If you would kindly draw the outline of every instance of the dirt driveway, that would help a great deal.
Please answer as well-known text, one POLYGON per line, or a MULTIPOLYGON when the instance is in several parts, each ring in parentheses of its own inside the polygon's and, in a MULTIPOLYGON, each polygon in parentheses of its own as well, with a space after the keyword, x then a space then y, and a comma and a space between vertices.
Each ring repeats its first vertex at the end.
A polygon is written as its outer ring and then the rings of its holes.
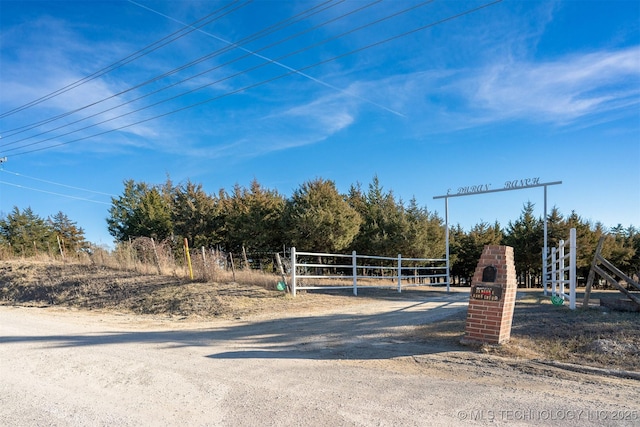
POLYGON ((391 300, 280 318, 254 317, 247 319, 198 322, 157 317, 110 314, 60 309, 0 307, 0 425, 94 426, 98 425, 329 426, 536 425, 640 425, 640 389, 638 381, 584 374, 441 346, 415 340, 411 333, 417 325, 435 321, 466 309, 466 293, 454 293, 429 299, 391 300))

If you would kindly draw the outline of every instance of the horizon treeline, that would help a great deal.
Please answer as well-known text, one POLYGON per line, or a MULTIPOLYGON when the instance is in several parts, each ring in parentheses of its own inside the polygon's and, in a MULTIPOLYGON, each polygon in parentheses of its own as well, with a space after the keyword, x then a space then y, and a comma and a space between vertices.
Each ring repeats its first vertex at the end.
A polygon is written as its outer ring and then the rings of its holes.
MULTIPOLYGON (((445 258, 445 220, 417 203, 415 198, 405 202, 383 188, 375 175, 365 189, 361 184, 351 185, 346 194, 341 194, 333 181, 319 178, 302 183, 289 197, 264 187, 255 178, 247 188, 236 184, 229 192, 221 188, 216 195, 205 192, 202 185, 190 181, 176 186, 169 178, 162 185, 125 180, 122 196, 112 198, 107 221, 108 230, 118 244, 140 237, 147 237, 170 245, 178 250, 186 237, 190 247, 216 249, 230 253, 274 254, 294 247, 304 251, 327 253, 348 253, 354 250, 362 254, 393 257, 399 255, 412 258, 445 258)), ((459 224, 450 226, 450 267, 453 280, 458 282, 470 280, 483 248, 487 243, 514 246, 516 268, 521 282, 529 285, 540 282, 542 263, 541 257, 544 235, 543 218, 534 216, 534 203, 524 203, 520 217, 504 225, 480 222, 466 232, 459 224)), ((548 216, 548 248, 556 246, 559 240, 568 238, 570 228, 577 228, 578 276, 587 276, 599 237, 606 236, 603 255, 630 276, 640 275, 640 231, 631 225, 625 228, 621 224, 608 230, 599 222, 584 221, 574 210, 566 217, 554 206, 548 216)), ((39 245, 53 245, 58 236, 70 247, 86 251, 83 231, 60 212, 47 220, 38 217, 28 208, 21 212, 15 207, 12 213, 0 219, 0 244, 10 245, 14 253, 27 255, 39 245), (29 222, 33 223, 33 231, 27 231, 29 222)))
POLYGON ((56 254, 75 253, 88 250, 90 243, 85 239, 84 230, 61 211, 45 219, 34 213, 30 206, 22 210, 15 206, 10 213, 0 217, 0 246, 7 248, 13 255, 24 256, 33 256, 41 252, 46 252, 50 254, 56 254))

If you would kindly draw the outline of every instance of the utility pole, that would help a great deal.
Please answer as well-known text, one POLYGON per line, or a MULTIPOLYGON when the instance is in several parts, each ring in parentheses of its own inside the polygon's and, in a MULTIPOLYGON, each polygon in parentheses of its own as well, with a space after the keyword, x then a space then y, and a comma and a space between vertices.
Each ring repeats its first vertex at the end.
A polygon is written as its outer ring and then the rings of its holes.
MULTIPOLYGON (((0 160, 0 165, 6 162, 7 161, 7 157, 5 156, 6 157, 1 157, 0 160)), ((0 139, 2 139, 2 137, 0 134, 0 139)))

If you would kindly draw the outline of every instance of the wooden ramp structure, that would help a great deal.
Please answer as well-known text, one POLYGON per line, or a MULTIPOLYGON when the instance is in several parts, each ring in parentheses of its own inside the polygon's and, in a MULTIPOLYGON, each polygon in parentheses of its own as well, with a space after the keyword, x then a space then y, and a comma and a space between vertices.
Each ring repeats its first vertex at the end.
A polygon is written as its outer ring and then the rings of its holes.
POLYGON ((588 307, 590 295, 595 276, 597 274, 604 279, 612 286, 624 294, 629 298, 630 304, 627 305, 636 309, 635 311, 640 311, 640 295, 629 290, 624 286, 620 284, 620 280, 624 281, 631 287, 635 288, 636 291, 640 291, 640 284, 622 272, 602 256, 601 251, 606 236, 602 236, 599 240, 589 274, 584 296, 583 307, 588 307))

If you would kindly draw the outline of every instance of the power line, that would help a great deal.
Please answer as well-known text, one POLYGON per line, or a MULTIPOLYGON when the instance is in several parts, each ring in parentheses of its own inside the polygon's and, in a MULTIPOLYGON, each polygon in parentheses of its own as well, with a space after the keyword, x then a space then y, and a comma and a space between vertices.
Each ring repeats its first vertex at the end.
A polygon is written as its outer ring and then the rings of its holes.
POLYGON ((92 193, 97 194, 104 195, 112 197, 118 197, 112 194, 88 189, 50 181, 14 172, 12 172, 2 168, 0 172, 7 173, 16 176, 26 178, 45 183, 63 187, 92 193))
MULTIPOLYGON (((409 12, 430 3, 435 0, 428 0, 366 24, 299 49, 274 59, 268 59, 263 63, 241 71, 182 93, 111 118, 58 135, 3 151, 9 152, 40 144, 98 126, 153 107, 198 91, 260 68, 319 46, 338 39, 355 32, 380 23, 384 21, 409 12)), ((104 111, 88 117, 94 117, 106 112, 123 106, 185 82, 254 54, 256 52, 252 52, 223 64, 221 64, 175 83, 104 111)), ((380 1, 378 1, 351 11, 311 28, 264 47, 257 51, 258 52, 292 39, 300 35, 352 14, 380 1)), ((290 67, 285 67, 290 71, 282 77, 301 72, 290 67)), ((90 136, 91 137, 101 135, 110 132, 109 130, 90 136)), ((225 93, 224 95, 207 101, 207 102, 230 95, 225 93)), ((115 129, 119 130, 132 126, 132 124, 115 129)), ((13 143, 5 144, 4 147, 20 142, 15 140, 13 143)), ((139 124, 150 120, 144 120, 133 124, 139 124)), ((76 139, 72 143, 89 137, 76 139)), ((231 92, 238 93, 247 89, 231 92)), ((87 118, 72 122, 77 123, 87 118)), ((181 111, 187 108, 182 108, 176 111, 181 111)), ((304 69, 311 69, 314 65, 304 69)), ((58 129, 65 127, 67 125, 56 128, 58 129)), ((249 86, 256 87, 261 84, 249 86)), ((167 114, 153 117, 157 118, 167 114)), ((30 138, 24 138, 22 141, 30 138)))
MULTIPOLYGON (((328 0, 258 32, 235 43, 225 42, 231 44, 226 47, 215 51, 183 65, 105 98, 67 112, 40 121, 4 131, 4 137, 7 138, 33 129, 39 126, 50 123, 122 95, 177 73, 198 64, 227 52, 245 43, 256 40, 292 24, 318 13, 342 3, 347 0, 342 0, 325 7, 325 5, 335 0, 328 0)), ((64 127, 112 110, 142 98, 140 97, 135 99, 76 121, 19 140, 3 145, 5 146, 12 145, 25 140, 46 134, 64 127)), ((193 27, 195 30, 211 36, 211 34, 202 30, 202 26, 194 27, 190 24, 183 24, 181 21, 173 20, 187 27, 193 27)), ((139 4, 132 1, 131 3, 149 10, 153 10, 145 6, 139 4)), ((165 87, 166 88, 172 87, 181 82, 165 87)), ((155 91, 150 93, 151 94, 159 92, 155 91)), ((167 16, 157 12, 162 16, 167 16)))
MULTIPOLYGON (((52 145, 13 154, 13 156, 22 155, 58 147, 128 128, 135 125, 140 124, 205 104, 235 94, 275 81, 295 73, 295 71, 289 71, 289 72, 228 92, 224 94, 191 104, 172 111, 168 112, 112 129, 107 130, 99 133, 52 145)), ((424 25, 353 50, 318 62, 296 70, 297 71, 304 71, 345 57, 389 42, 467 15, 501 2, 503 0, 495 0, 464 11, 428 24, 424 25)), ((318 45, 318 42, 310 47, 290 53, 276 59, 277 60, 300 53, 302 51, 318 45)), ((272 62, 268 62, 249 69, 251 71, 272 62)), ((46 141, 41 141, 20 147, 25 148, 46 141)), ((136 112, 157 105, 157 103, 135 111, 136 112)), ((356 31, 355 29, 342 34, 341 36, 356 31)), ((208 84, 200 87, 198 90, 212 85, 208 84)), ((101 124, 115 119, 109 119, 98 124, 101 124)), ((167 99, 170 100, 185 94, 183 94, 167 99)), ((134 113, 130 112, 117 118, 134 113)), ((337 36, 326 40, 334 40, 337 36)), ((235 76, 238 74, 225 78, 224 80, 235 76)), ((362 29, 365 25, 357 28, 362 29)))
MULTIPOLYGON (((96 105, 174 74, 185 69, 238 47, 243 43, 253 41, 293 24, 345 1, 343 0, 316 11, 313 10, 334 0, 323 3, 260 31, 236 43, 226 42, 232 44, 220 49, 158 76, 103 99, 66 113, 32 124, 3 132, 5 139, 47 123, 51 122, 96 105)), ((120 104, 63 125, 33 135, 0 145, 2 147, 6 147, 53 132, 119 108, 181 84, 250 56, 252 52, 235 59, 198 73, 190 77, 171 84, 120 104)), ((355 12, 351 11, 327 22, 342 18, 355 12)), ((283 42, 281 41, 265 46, 261 50, 269 48, 283 42)), ((377 0, 367 6, 356 9, 357 12, 382 0, 377 0)), ((43 142, 70 134, 68 133, 40 141, 43 142)), ((319 27, 317 26, 298 34, 303 34, 319 27)), ((285 40, 291 40, 291 36, 285 40)))
POLYGON ((152 43, 122 59, 87 76, 55 91, 6 112, 0 114, 0 118, 3 118, 37 105, 63 93, 67 92, 73 89, 138 59, 187 35, 201 27, 206 25, 248 4, 253 0, 249 0, 233 9, 224 13, 220 16, 208 20, 206 19, 220 12, 237 2, 240 0, 233 0, 232 2, 216 10, 208 15, 181 29, 157 41, 152 43))
POLYGON ((103 202, 85 198, 68 195, 39 189, 29 187, 11 183, 3 181, 0 181, 0 184, 8 185, 11 186, 32 191, 63 197, 84 201, 100 204, 107 205, 111 205, 111 203, 103 202))
MULTIPOLYGON (((178 109, 116 128, 108 130, 92 135, 53 145, 14 154, 14 156, 32 153, 62 146, 110 133, 127 128, 192 108, 235 94, 272 82, 293 74, 295 73, 292 71, 287 73, 271 78, 262 81, 215 97, 182 107, 178 109)), ((423 30, 480 10, 501 2, 503 0, 496 0, 437 21, 371 44, 299 69, 303 71, 353 54, 423 30)), ((156 105, 157 103, 135 111, 136 112, 156 105)), ((265 63, 251 69, 259 68, 270 63, 265 63)), ((34 145, 44 141, 27 145, 20 148, 34 145)), ((212 85, 208 84, 197 89, 197 90, 212 85)), ((115 119, 115 118, 98 123, 101 124, 115 119)), ((184 95, 184 93, 175 97, 169 98, 169 100, 184 95)), ((289 56, 300 52, 298 51, 284 56, 289 56)))
MULTIPOLYGON (((324 86, 353 97, 385 110, 401 117, 405 117, 405 115, 401 113, 363 97, 348 91, 304 73, 298 71, 293 68, 274 60, 274 64, 291 71, 296 71, 297 74, 301 76, 324 86)), ((196 30, 203 34, 234 47, 236 47, 261 59, 268 60, 270 61, 271 59, 255 52, 247 49, 236 43, 224 39, 201 29, 196 30)), ((178 20, 135 2, 132 0, 127 0, 130 2, 178 23, 183 24, 183 22, 178 20)), ((378 2, 376 2, 371 4, 372 5, 378 2)))

